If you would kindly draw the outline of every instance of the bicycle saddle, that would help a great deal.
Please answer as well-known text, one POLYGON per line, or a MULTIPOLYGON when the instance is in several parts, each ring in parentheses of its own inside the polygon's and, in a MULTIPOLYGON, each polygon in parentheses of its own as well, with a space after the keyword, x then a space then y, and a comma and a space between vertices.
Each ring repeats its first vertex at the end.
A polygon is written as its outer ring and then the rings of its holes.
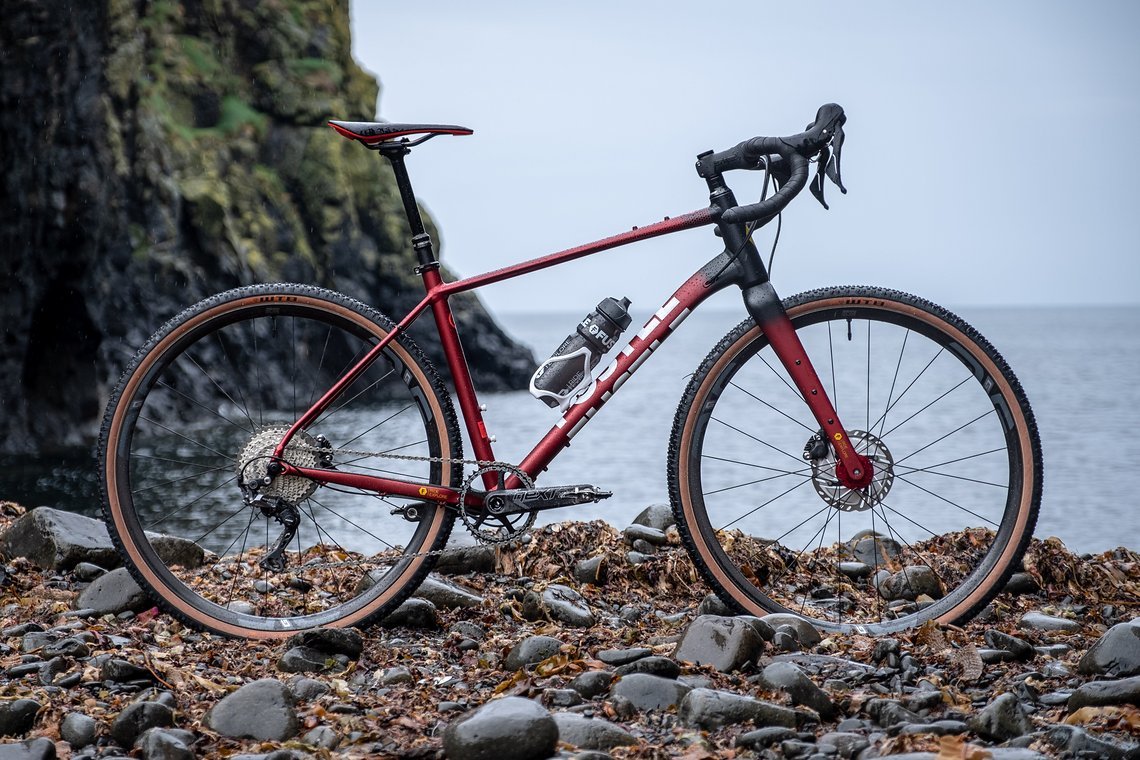
POLYGON ((366 145, 375 145, 404 136, 421 134, 431 136, 443 134, 458 135, 472 135, 474 130, 462 126, 448 125, 418 124, 379 122, 354 122, 329 120, 329 126, 346 138, 358 141, 366 145))

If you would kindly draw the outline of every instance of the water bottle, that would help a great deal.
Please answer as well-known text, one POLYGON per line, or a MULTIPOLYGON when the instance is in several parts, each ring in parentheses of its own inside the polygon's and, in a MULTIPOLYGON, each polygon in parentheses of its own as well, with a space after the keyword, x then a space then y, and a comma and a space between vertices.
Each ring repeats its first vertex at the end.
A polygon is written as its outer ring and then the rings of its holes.
POLYGON ((592 371, 602 356, 615 345, 622 332, 629 326, 631 319, 627 310, 630 303, 628 298, 617 299, 605 298, 559 346, 551 357, 538 366, 530 382, 530 393, 551 407, 566 407, 572 399, 592 383, 592 371))

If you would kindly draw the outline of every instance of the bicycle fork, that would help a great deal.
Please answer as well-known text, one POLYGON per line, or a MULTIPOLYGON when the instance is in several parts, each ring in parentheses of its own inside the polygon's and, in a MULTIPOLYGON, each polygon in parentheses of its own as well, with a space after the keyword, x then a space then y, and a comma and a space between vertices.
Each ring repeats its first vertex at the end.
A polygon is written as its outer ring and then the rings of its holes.
POLYGON ((872 481, 874 473, 870 460, 856 452, 794 328, 770 282, 765 281, 743 288, 744 303, 749 314, 761 329, 815 418, 825 439, 836 455, 836 477, 842 485, 853 490, 867 487, 872 481))

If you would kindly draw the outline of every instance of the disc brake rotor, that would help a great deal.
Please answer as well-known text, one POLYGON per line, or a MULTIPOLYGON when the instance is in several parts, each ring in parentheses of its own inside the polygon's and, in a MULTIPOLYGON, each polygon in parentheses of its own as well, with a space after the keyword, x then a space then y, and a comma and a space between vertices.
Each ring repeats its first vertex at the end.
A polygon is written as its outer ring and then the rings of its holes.
POLYGON ((828 446, 826 456, 810 460, 812 471, 812 483, 817 493, 824 502, 839 511, 866 511, 883 502, 890 490, 894 480, 894 460, 884 442, 869 432, 856 430, 847 432, 855 450, 869 460, 873 468, 872 481, 863 489, 850 489, 839 482, 836 473, 837 462, 833 452, 828 446))

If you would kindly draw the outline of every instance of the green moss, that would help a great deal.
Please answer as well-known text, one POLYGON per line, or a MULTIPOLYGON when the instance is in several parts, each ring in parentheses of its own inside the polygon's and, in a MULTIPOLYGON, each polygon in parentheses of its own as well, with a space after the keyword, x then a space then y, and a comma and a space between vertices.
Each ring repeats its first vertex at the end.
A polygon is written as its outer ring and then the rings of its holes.
POLYGON ((178 39, 182 52, 191 65, 194 74, 202 78, 213 79, 221 75, 224 70, 222 65, 215 55, 213 46, 207 41, 197 37, 180 35, 178 39))
POLYGON ((232 134, 241 130, 248 126, 252 127, 259 135, 263 135, 266 129, 268 121, 267 117, 256 110, 246 102, 235 96, 229 95, 223 99, 221 106, 221 115, 218 123, 213 129, 224 134, 232 134))

